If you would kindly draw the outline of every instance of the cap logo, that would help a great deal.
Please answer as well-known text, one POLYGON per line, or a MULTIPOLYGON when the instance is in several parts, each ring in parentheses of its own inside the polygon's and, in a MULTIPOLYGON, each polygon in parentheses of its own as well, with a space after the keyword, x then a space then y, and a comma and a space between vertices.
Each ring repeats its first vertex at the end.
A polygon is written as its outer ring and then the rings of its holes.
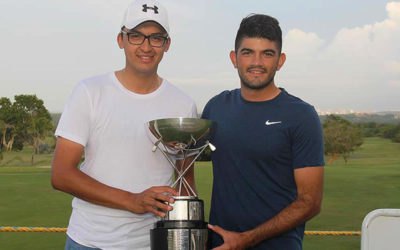
POLYGON ((154 5, 154 7, 150 7, 146 5, 148 4, 143 4, 143 10, 141 11, 146 12, 147 12, 148 8, 149 9, 153 10, 155 14, 158 14, 158 7, 154 5))

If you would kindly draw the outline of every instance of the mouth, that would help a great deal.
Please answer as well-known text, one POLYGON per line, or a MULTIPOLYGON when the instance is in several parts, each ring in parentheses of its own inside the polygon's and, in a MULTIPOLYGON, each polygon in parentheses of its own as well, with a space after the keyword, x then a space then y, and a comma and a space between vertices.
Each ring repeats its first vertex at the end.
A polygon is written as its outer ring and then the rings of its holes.
POLYGON ((154 56, 144 55, 137 55, 137 56, 141 62, 145 63, 149 63, 153 61, 154 56))
POLYGON ((264 68, 259 66, 255 66, 247 68, 247 72, 259 74, 265 73, 268 71, 264 68))
POLYGON ((247 71, 249 73, 256 76, 259 75, 265 74, 267 72, 264 68, 260 68, 259 67, 255 68, 248 68, 247 71))

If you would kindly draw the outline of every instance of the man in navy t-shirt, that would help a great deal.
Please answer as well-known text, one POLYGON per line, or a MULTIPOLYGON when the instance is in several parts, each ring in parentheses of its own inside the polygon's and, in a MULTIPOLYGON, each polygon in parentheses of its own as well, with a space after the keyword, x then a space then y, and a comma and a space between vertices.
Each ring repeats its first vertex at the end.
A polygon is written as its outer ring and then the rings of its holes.
POLYGON ((212 247, 222 246, 217 249, 241 249, 298 250, 302 249, 305 222, 320 212, 322 198, 324 157, 322 129, 317 113, 312 106, 275 85, 274 80, 275 73, 284 65, 286 57, 281 51, 282 43, 282 33, 277 19, 264 15, 250 15, 242 20, 235 41, 235 50, 229 54, 234 66, 238 71, 241 82, 241 88, 230 91, 225 91, 211 99, 203 110, 202 118, 213 120, 216 124, 215 132, 211 139, 217 150, 211 154, 214 177, 209 227, 213 230, 212 247))

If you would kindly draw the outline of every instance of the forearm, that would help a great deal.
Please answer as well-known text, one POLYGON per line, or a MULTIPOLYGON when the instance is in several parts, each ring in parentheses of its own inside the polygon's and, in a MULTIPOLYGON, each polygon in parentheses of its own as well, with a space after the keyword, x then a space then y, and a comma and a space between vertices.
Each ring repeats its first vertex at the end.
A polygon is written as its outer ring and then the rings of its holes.
POLYGON ((134 198, 135 194, 130 193, 119 189, 108 186, 98 181, 81 171, 78 167, 84 148, 83 146, 72 141, 60 137, 58 137, 52 165, 51 183, 54 188, 61 191, 69 193, 79 198, 92 203, 109 207, 132 211, 131 202, 134 198))
POLYGON ((320 202, 307 199, 308 198, 301 198, 296 200, 280 212, 275 216, 270 219, 257 227, 251 230, 242 233, 245 242, 246 247, 254 246, 262 241, 272 237, 274 237, 290 230, 312 218, 320 212, 320 202))
POLYGON ((307 167, 295 170, 295 178, 297 189, 297 199, 290 204, 276 215, 256 228, 244 233, 248 241, 249 246, 255 245, 264 240, 281 234, 288 231, 312 218, 320 212, 323 192, 323 167, 320 166, 316 167, 307 167))
POLYGON ((87 175, 78 169, 76 168, 69 168, 67 172, 53 167, 52 177, 52 184, 55 189, 68 193, 83 200, 99 205, 131 211, 133 210, 132 203, 136 194, 108 186, 87 175))

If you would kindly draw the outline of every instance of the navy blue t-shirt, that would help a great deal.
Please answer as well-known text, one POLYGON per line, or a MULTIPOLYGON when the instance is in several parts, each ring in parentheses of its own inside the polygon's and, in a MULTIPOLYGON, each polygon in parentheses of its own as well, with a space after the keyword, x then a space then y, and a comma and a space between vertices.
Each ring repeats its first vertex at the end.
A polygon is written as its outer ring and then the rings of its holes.
MULTIPOLYGON (((211 139, 211 143, 216 146, 216 151, 211 154, 214 176, 210 216, 210 224, 219 226, 230 231, 241 232, 253 229, 277 214, 297 198, 297 191, 294 176, 294 169, 312 166, 324 166, 324 155, 322 130, 319 118, 314 108, 300 99, 289 94, 283 88, 279 95, 272 100, 259 102, 249 102, 242 98, 240 88, 232 91, 225 91, 211 99, 204 108, 202 118, 211 120, 216 123, 216 128, 211 139)), ((301 250, 305 225, 303 224, 280 236, 263 241, 252 249, 287 250, 301 250)), ((212 247, 220 246, 224 242, 219 235, 213 233, 212 240, 212 247)))

